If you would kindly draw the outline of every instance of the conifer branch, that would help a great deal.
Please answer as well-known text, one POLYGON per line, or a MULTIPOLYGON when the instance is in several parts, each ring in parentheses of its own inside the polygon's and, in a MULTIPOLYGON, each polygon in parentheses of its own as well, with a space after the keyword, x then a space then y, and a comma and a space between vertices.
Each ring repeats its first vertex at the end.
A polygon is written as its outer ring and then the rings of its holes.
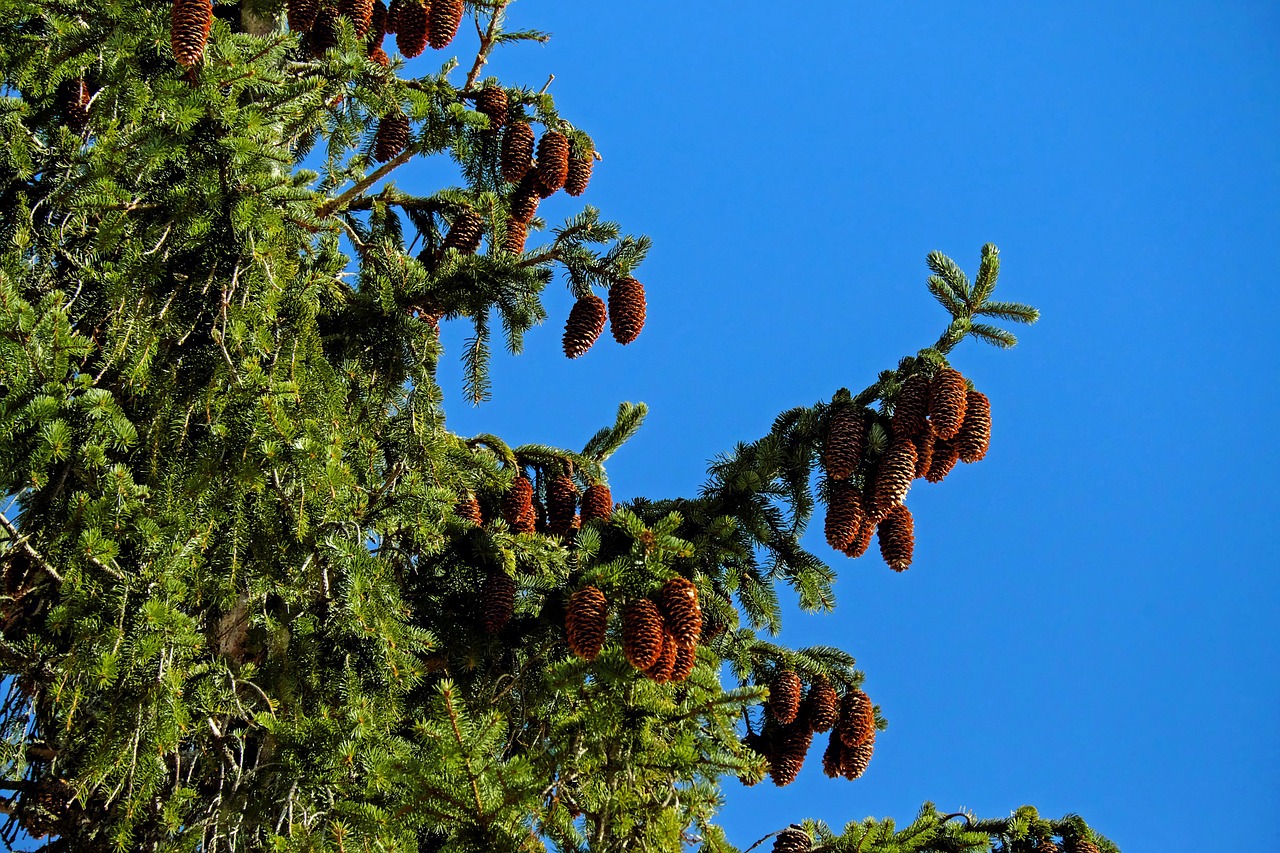
POLYGON ((0 515, 0 523, 8 533, 10 537, 10 544, 19 547, 44 571, 59 582, 64 582, 61 574, 55 569, 48 562, 28 541, 29 537, 21 536, 16 528, 6 516, 0 515))

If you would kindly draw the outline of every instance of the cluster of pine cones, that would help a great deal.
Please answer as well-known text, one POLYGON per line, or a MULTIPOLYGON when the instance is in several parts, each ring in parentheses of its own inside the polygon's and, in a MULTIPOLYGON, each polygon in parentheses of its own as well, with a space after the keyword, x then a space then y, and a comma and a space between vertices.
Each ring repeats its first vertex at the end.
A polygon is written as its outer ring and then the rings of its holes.
POLYGON ((886 563, 896 571, 904 571, 911 566, 914 546, 913 517, 903 502, 913 480, 921 478, 940 483, 959 461, 976 462, 985 457, 990 441, 991 422, 989 398, 970 388, 961 373, 948 367, 928 376, 918 373, 907 377, 896 399, 889 425, 889 446, 877 463, 869 464, 865 457, 871 415, 848 404, 838 405, 830 417, 821 460, 829 482, 828 510, 825 526, 826 540, 835 549, 851 557, 859 557, 868 549, 872 536, 878 533, 881 553, 886 563))
POLYGON ((642 330, 646 315, 646 299, 643 285, 634 278, 626 277, 613 283, 609 289, 607 310, 604 300, 592 293, 578 299, 569 314, 563 337, 563 348, 567 358, 576 358, 587 352, 601 334, 608 319, 613 337, 619 343, 625 345, 635 340, 642 330))
POLYGON ((823 757, 824 772, 831 778, 842 776, 851 780, 859 778, 866 770, 874 750, 876 727, 874 707, 867 695, 858 689, 848 692, 842 698, 826 680, 816 680, 802 700, 803 683, 795 671, 785 670, 774 676, 766 706, 766 721, 761 733, 749 732, 743 739, 743 745, 767 758, 772 781, 780 787, 790 784, 801 770, 815 733, 832 732, 823 757))
MULTIPOLYGON (((696 651, 702 629, 702 618, 696 585, 682 576, 668 581, 661 589, 656 602, 647 598, 633 599, 623 609, 623 649, 628 662, 658 684, 685 681, 696 665, 696 651)), ((565 620, 568 645, 575 654, 588 661, 595 660, 604 645, 609 609, 605 595, 596 586, 586 586, 569 597, 565 620)))
POLYGON ((523 252, 529 226, 536 214, 539 202, 563 188, 569 195, 577 197, 586 191, 594 167, 595 151, 584 146, 574 147, 566 135, 557 130, 547 129, 538 140, 530 124, 522 119, 510 121, 508 115, 508 101, 505 90, 487 85, 475 95, 476 110, 489 118, 491 133, 502 129, 499 170, 503 179, 514 186, 510 201, 510 213, 507 229, 506 249, 516 254, 523 252))
POLYGON ((385 35, 395 35, 397 47, 405 57, 412 58, 421 54, 429 44, 433 49, 442 49, 448 46, 456 35, 464 12, 464 0, 392 0, 389 7, 381 0, 289 0, 286 5, 289 29, 307 33, 307 45, 313 55, 320 56, 337 44, 337 19, 344 16, 350 21, 359 37, 368 39, 370 60, 384 66, 389 65, 389 59, 381 46, 385 35))

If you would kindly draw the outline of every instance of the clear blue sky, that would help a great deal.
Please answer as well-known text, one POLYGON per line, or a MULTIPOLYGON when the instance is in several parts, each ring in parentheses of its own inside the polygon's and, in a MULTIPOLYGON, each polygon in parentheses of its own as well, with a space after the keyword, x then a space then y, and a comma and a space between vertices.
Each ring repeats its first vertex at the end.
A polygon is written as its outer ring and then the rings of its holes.
MULTIPOLYGON (((1002 296, 1034 303, 1044 315, 1012 353, 966 343, 953 363, 992 398, 995 426, 991 455, 936 486, 918 484, 910 496, 919 541, 915 567, 897 577, 874 556, 839 561, 838 614, 792 617, 784 641, 836 643, 854 652, 890 722, 867 776, 855 783, 825 779, 818 749, 790 788, 729 786, 723 823, 741 846, 796 819, 819 816, 835 825, 870 815, 909 819, 924 799, 994 817, 1031 802, 1051 816, 1077 810, 1129 852, 1275 848, 1280 813, 1280 725, 1275 614, 1280 611, 1275 514, 1278 401, 1276 240, 1280 237, 1280 7, 1268 2, 1025 3, 853 2, 805 5, 750 1, 611 3, 520 0, 512 20, 555 32, 549 46, 513 46, 490 67, 507 81, 540 86, 550 72, 562 113, 593 134, 604 156, 585 200, 655 243, 641 276, 650 294, 649 325, 626 350, 606 337, 582 360, 560 355, 560 335, 571 300, 559 281, 551 292, 552 321, 530 335, 524 358, 497 358, 493 402, 472 410, 462 402, 455 358, 466 330, 446 326, 446 380, 453 428, 577 447, 610 418, 618 400, 645 400, 653 410, 645 429, 610 464, 615 497, 689 495, 702 483, 708 458, 765 432, 777 411, 864 384, 937 336, 945 317, 924 290, 924 254, 939 248, 972 272, 983 241, 1002 247, 1002 296)), ((438 162, 406 169, 399 182, 427 191, 443 172, 438 162)), ((557 220, 576 208, 561 194, 542 209, 557 220)), ((455 44, 469 60, 474 33, 455 44)))

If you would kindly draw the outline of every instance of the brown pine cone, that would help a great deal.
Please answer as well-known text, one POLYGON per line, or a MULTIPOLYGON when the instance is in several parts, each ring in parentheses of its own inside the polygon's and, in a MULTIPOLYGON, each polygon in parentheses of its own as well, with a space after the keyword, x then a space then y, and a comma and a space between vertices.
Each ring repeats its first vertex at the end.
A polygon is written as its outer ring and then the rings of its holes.
POLYGON ((861 461, 865 448, 867 426, 863 411, 847 404, 834 407, 828 421, 827 436, 823 446, 822 460, 827 476, 834 480, 845 480, 853 476, 861 461))
POLYGON ((346 17, 351 21, 357 37, 362 38, 368 33, 373 22, 373 0, 338 0, 338 13, 346 17))
POLYGON ((887 564, 895 571, 902 572, 909 568, 912 561, 914 544, 913 525, 913 518, 906 506, 900 504, 894 507, 879 524, 878 531, 881 554, 887 564))
POLYGON ((875 724, 873 704, 867 695, 860 690, 852 690, 841 699, 840 716, 834 731, 846 748, 853 748, 863 744, 874 735, 875 724))
POLYGON ((1100 853, 1099 848, 1089 839, 1076 835, 1064 838, 1066 853, 1100 853))
POLYGON ((296 32, 305 32, 310 30, 314 24, 320 8, 320 0, 287 0, 287 20, 289 29, 296 32))
POLYGON ((977 462, 984 458, 989 448, 991 428, 991 416, 989 399, 982 393, 975 390, 967 392, 965 415, 962 425, 955 439, 955 444, 960 460, 969 463, 977 462))
POLYGON ((322 2, 307 37, 307 45, 311 55, 317 58, 324 56, 326 52, 337 45, 337 20, 335 10, 331 4, 322 2))
POLYGON ((380 46, 374 48, 369 55, 369 59, 374 63, 384 68, 390 68, 390 60, 384 49, 380 46))
POLYGON ((856 540, 865 520, 860 491, 850 480, 835 480, 830 482, 829 504, 824 525, 827 542, 835 550, 844 551, 856 540))
POLYGON ((607 313, 604 301, 594 294, 589 294, 577 300, 571 311, 566 324, 562 342, 565 355, 571 359, 579 357, 587 352, 602 333, 607 319, 607 313))
POLYGON ((802 829, 794 827, 790 827, 777 835, 771 853, 808 853, 812 848, 812 841, 808 833, 802 829))
POLYGON ((455 514, 460 518, 468 521, 478 526, 483 525, 483 519, 481 507, 474 495, 468 493, 459 499, 455 507, 455 514))
POLYGON ((844 751, 843 759, 842 774, 846 779, 855 780, 861 777, 865 772, 873 755, 875 742, 874 735, 870 740, 856 747, 848 748, 844 751))
POLYGON ((442 49, 448 46, 456 35, 464 12, 464 0, 432 0, 429 12, 429 20, 430 44, 433 49, 442 49))
POLYGON ((929 407, 929 418, 934 427, 937 437, 942 440, 950 440, 957 434, 964 420, 967 397, 967 387, 963 376, 957 371, 951 368, 944 368, 933 377, 930 390, 929 407))
POLYGON ((489 634, 496 634, 501 632, 513 615, 516 586, 514 580, 503 571, 493 571, 487 577, 482 594, 482 616, 485 629, 489 634))
POLYGON ((407 58, 417 57, 424 51, 428 41, 428 22, 427 11, 418 0, 405 0, 399 4, 393 17, 395 26, 397 49, 407 58))
POLYGON ((932 425, 926 421, 921 431, 914 436, 913 440, 916 447, 917 455, 914 476, 917 479, 926 477, 932 462, 936 437, 932 425))
POLYGON ((613 503, 609 487, 603 483, 594 483, 584 492, 581 503, 582 515, 584 522, 594 519, 607 520, 611 518, 613 510, 613 503))
POLYGON ((474 254, 478 249, 482 240, 484 228, 484 221, 480 215, 469 209, 463 209, 456 214, 452 222, 443 244, 444 250, 455 249, 464 254, 474 254))
POLYGON ((567 137, 558 131, 547 130, 537 144, 537 176, 542 190, 549 190, 553 192, 563 187, 567 178, 569 166, 570 143, 567 137))
POLYGON ((702 617, 697 588, 694 583, 684 577, 675 577, 665 583, 659 594, 659 602, 665 622, 680 648, 695 648, 700 638, 702 630, 702 617))
POLYGON ((905 380, 894 404, 894 411, 890 425, 891 431, 894 436, 912 437, 919 433, 926 423, 929 412, 929 402, 930 380, 923 375, 913 374, 905 380))
POLYGON ((503 244, 503 250, 511 254, 520 255, 524 253, 528 237, 528 224, 511 217, 507 223, 503 244))
POLYGON ((623 610, 623 649, 626 657, 633 667, 642 671, 649 670, 661 655, 665 628, 660 611, 650 599, 641 598, 630 601, 623 610))
POLYGON ((388 31, 388 10, 383 0, 375 0, 372 6, 371 21, 369 31, 369 43, 371 48, 380 48, 383 40, 388 31))
POLYGON ((178 63, 184 67, 189 68, 201 62, 209 36, 213 15, 212 0, 175 0, 172 10, 171 25, 171 41, 173 52, 178 63))
POLYGON ((64 81, 59 87, 58 97, 63 117, 69 128, 77 134, 83 131, 89 120, 88 107, 90 100, 90 94, 83 78, 78 78, 64 81))
POLYGON ((848 557, 856 559, 866 553, 874 536, 876 528, 876 522, 869 518, 865 518, 853 542, 842 552, 848 557))
POLYGON ((798 714, 803 686, 799 677, 793 670, 783 670, 775 676, 770 686, 770 693, 765 707, 772 719, 784 726, 793 722, 798 714))
POLYGON ((520 181, 511 196, 510 203, 510 219, 527 225, 535 217, 540 200, 536 187, 536 175, 531 169, 520 181))
POLYGON ((581 196, 586 190, 591 177, 594 165, 594 153, 589 151, 586 155, 571 154, 568 163, 568 168, 564 186, 565 191, 571 196, 581 196))
POLYGON ((645 671, 647 677, 659 684, 665 684, 671 679, 678 651, 678 647, 674 638, 669 631, 664 630, 661 651, 654 664, 645 671))
POLYGON ((509 102, 506 90, 498 86, 486 86, 480 90, 476 97, 476 110, 489 118, 489 129, 495 131, 506 122, 509 102))
POLYGON ((805 699, 801 714, 813 731, 821 733, 829 730, 837 723, 840 713, 840 697, 834 688, 826 680, 820 680, 812 684, 805 699))
POLYGON ((775 785, 781 787, 788 785, 795 780, 803 765, 812 740, 812 731, 804 721, 798 721, 783 726, 774 733, 772 754, 770 758, 770 776, 775 785))
POLYGON ((617 342, 624 345, 631 343, 637 338, 643 328, 646 315, 646 304, 644 288, 640 282, 629 277, 616 282, 611 286, 608 297, 608 310, 612 335, 617 342))
POLYGON ((570 596, 566 609, 566 626, 567 640, 571 650, 578 656, 588 661, 594 661, 603 647, 607 625, 608 607, 606 598, 600 590, 594 586, 587 586, 570 596))
MULTIPOLYGON (((535 135, 529 124, 522 120, 508 124, 504 132, 500 148, 500 170, 503 178, 508 182, 517 183, 529 173, 533 166, 533 154, 535 135)), ((530 181, 530 188, 534 182, 530 181)))
POLYGON ((954 441, 937 440, 934 444, 930 467, 925 476, 930 483, 940 483, 951 471, 959 460, 959 450, 954 441))
POLYGON ((671 678, 672 682, 683 682, 689 677, 696 665, 697 659, 696 647, 678 646, 671 678))
POLYGON ((836 778, 843 775, 844 757, 846 750, 837 732, 833 730, 822 758, 824 774, 830 778, 836 778))
POLYGON ((1046 836, 1042 836, 1037 839, 1036 849, 1036 853, 1062 853, 1061 848, 1053 841, 1051 837, 1046 836))
POLYGON ((409 119, 402 112, 383 116, 378 122, 374 138, 373 156, 376 162, 387 162, 400 155, 408 144, 410 139, 410 126, 409 119))
POLYGON ((385 24, 385 31, 387 35, 393 35, 397 33, 398 27, 399 14, 406 2, 410 2, 410 0, 389 0, 385 24))
POLYGON ((876 475, 874 486, 874 503, 879 514, 887 514, 891 508, 902 503, 914 479, 917 460, 917 452, 914 442, 907 436, 898 436, 893 439, 889 449, 881 460, 876 475))
POLYGON ((549 532, 560 535, 566 535, 575 529, 578 497, 579 491, 572 478, 564 474, 559 474, 550 478, 546 485, 549 532))
POLYGON ((521 473, 514 480, 511 486, 504 496, 502 502, 502 516, 515 533, 530 533, 535 531, 537 517, 533 505, 533 483, 521 473))

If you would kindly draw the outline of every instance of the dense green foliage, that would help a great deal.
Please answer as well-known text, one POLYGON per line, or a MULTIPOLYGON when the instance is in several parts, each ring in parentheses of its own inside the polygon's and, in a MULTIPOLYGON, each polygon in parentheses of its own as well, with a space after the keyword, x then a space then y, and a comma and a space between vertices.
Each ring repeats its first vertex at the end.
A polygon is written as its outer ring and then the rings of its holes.
MULTIPOLYGON (((931 290, 952 316, 943 338, 855 394, 782 414, 770 434, 721 458, 696 498, 633 502, 567 536, 512 530, 500 508, 516 475, 530 473, 543 500, 549 478, 568 473, 582 489, 605 480, 604 462, 640 425, 645 409, 628 404, 581 452, 450 433, 436 376, 439 320, 474 325, 465 354, 470 397, 483 400, 492 330, 516 353, 526 331, 546 318, 540 294, 560 271, 579 298, 633 275, 648 247, 588 207, 558 228, 536 219, 530 252, 504 251, 516 188, 499 173, 499 137, 472 98, 483 85, 505 85, 512 115, 565 133, 577 152, 592 150, 589 136, 560 116, 550 95, 480 77, 491 48, 542 34, 502 30, 504 0, 467 3, 482 38, 474 65, 411 76, 400 59, 383 69, 345 17, 323 53, 288 31, 278 3, 219 4, 205 56, 188 71, 173 61, 168 2, 0 0, 0 480, 6 498, 0 636, 6 840, 24 828, 56 850, 582 850, 734 849, 714 820, 723 780, 760 780, 767 762, 740 742, 743 723, 783 668, 849 691, 864 679, 844 650, 780 646, 779 584, 791 585, 807 610, 831 609, 833 570, 799 541, 825 489, 816 468, 832 406, 872 406, 871 458, 885 451, 887 420, 905 376, 936 369, 967 335, 1010 346, 1012 337, 986 320, 1034 320, 1030 308, 991 301, 999 256, 988 246, 973 285, 947 258, 931 255, 931 290), (563 629, 567 595, 593 583, 614 603, 652 594, 675 575, 696 582, 707 626, 691 678, 660 685, 626 663, 615 616, 603 653, 592 663, 569 654, 563 629), (384 181, 409 157, 454 157, 467 185, 413 195, 384 181), (377 118, 402 112, 412 121, 409 147, 380 167, 372 158, 377 118), (486 586, 498 572, 517 581, 514 617, 496 633, 485 628, 486 586), (484 219, 485 249, 474 254, 444 246, 451 225, 474 213, 484 219), (458 510, 468 495, 480 501, 482 525, 458 510)), ((840 835, 809 827, 831 850, 1035 850, 1038 837, 1089 838, 1079 819, 1051 826, 1027 812, 996 822, 946 820, 929 806, 910 828, 855 823, 840 835)))

